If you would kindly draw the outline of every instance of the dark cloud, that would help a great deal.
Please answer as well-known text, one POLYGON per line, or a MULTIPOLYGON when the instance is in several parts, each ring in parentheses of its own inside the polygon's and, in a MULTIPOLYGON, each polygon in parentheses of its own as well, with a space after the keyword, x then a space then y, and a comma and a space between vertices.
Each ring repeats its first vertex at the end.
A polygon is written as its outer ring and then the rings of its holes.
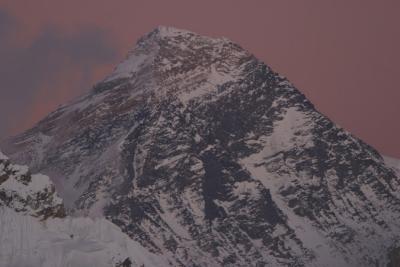
POLYGON ((66 33, 57 28, 51 27, 47 28, 27 44, 17 41, 16 35, 21 29, 17 22, 4 11, 0 10, 0 95, 1 99, 0 112, 0 139, 9 135, 11 130, 19 126, 28 114, 37 97, 44 94, 47 98, 42 100, 44 104, 65 89, 66 83, 71 84, 70 95, 74 95, 87 90, 90 86, 93 71, 96 67, 116 61, 116 50, 110 42, 109 36, 98 28, 91 27, 80 30, 74 33, 66 33), (67 80, 70 73, 78 73, 78 80, 67 80))
MULTIPOLYGON (((9 16, 9 14, 4 11, 0 9, 0 37, 4 37, 8 35, 11 29, 15 27, 15 22, 11 16, 9 16)), ((3 38, 0 40, 4 40, 3 38)))

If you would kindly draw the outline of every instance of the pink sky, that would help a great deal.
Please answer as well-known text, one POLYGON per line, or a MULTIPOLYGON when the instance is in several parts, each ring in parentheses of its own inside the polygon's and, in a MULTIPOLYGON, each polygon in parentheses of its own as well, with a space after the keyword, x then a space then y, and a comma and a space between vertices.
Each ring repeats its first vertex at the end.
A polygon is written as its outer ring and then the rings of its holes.
MULTIPOLYGON (((289 78, 315 105, 317 109, 348 130, 385 154, 400 157, 400 123, 398 123, 400 92, 398 85, 400 54, 400 1, 339 0, 313 1, 302 0, 250 1, 216 0, 189 1, 185 0, 134 1, 122 0, 72 0, 66 1, 44 0, 8 1, 0 0, 0 7, 16 21, 12 36, 21 49, 36 43, 43 32, 49 31, 62 41, 64 37, 72 43, 68 48, 62 47, 60 51, 68 51, 79 59, 79 53, 74 53, 74 46, 86 31, 91 32, 96 29, 102 32, 95 37, 108 45, 97 49, 100 56, 109 48, 116 53, 99 61, 89 57, 85 63, 85 75, 82 75, 82 63, 63 58, 65 64, 50 74, 54 76, 37 80, 36 89, 31 90, 32 94, 15 113, 16 122, 9 122, 6 135, 27 128, 57 106, 91 88, 87 86, 100 80, 113 68, 140 36, 158 25, 167 25, 190 30, 205 35, 228 37, 250 51, 278 72, 289 78)), ((8 90, 3 88, 0 105, 10 102, 8 90)), ((45 59, 49 56, 44 49, 33 50, 43 53, 45 59)), ((30 90, 27 85, 23 85, 18 91, 30 90)), ((51 59, 57 59, 59 55, 52 55, 51 59)), ((14 96, 15 103, 19 99, 14 96)))

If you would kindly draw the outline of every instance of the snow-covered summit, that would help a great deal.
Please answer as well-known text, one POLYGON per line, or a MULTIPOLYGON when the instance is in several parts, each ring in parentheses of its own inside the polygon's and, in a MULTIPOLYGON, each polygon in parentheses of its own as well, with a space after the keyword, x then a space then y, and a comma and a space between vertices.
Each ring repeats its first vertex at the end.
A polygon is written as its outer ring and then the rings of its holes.
POLYGON ((159 25, 151 31, 147 33, 140 38, 138 42, 139 43, 144 40, 149 39, 153 39, 155 36, 158 41, 162 39, 172 39, 179 38, 183 41, 198 39, 208 40, 212 42, 231 42, 228 38, 224 37, 212 37, 198 34, 198 33, 184 29, 177 28, 172 26, 159 25))
POLYGON ((229 66, 228 61, 237 58, 249 57, 248 53, 226 38, 217 38, 204 36, 188 31, 166 26, 159 26, 141 38, 140 38, 134 48, 128 54, 124 60, 118 65, 110 76, 105 79, 106 83, 117 79, 130 78, 134 78, 143 69, 158 76, 181 76, 189 74, 193 69, 198 75, 202 72, 215 72, 224 66, 218 67, 222 64, 229 66), (211 64, 215 65, 213 70, 211 64))
POLYGON ((161 37, 174 37, 183 35, 187 34, 191 34, 193 35, 196 33, 187 30, 181 29, 171 26, 159 25, 153 31, 152 30, 150 34, 153 33, 157 34, 161 37))

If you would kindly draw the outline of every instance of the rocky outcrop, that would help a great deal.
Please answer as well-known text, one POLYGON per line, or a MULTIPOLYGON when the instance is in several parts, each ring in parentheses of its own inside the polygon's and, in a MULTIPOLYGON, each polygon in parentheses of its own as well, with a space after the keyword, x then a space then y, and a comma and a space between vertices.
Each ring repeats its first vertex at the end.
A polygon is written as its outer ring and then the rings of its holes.
POLYGON ((26 166, 15 165, 10 162, 9 159, 0 152, 0 207, 4 206, 12 209, 19 213, 27 214, 45 220, 48 218, 60 218, 65 217, 65 210, 61 198, 59 198, 51 181, 48 177, 40 174, 32 175, 26 166))

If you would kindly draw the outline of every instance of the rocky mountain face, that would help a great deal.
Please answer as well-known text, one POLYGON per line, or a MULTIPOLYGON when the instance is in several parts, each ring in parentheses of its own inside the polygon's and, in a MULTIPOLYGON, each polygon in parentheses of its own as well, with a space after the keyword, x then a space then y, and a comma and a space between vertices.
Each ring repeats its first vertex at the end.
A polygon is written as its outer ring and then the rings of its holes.
POLYGON ((204 37, 191 32, 160 26, 139 40, 136 46, 110 76, 98 84, 86 95, 60 107, 31 129, 0 144, 11 159, 51 177, 70 214, 86 214, 92 217, 104 217, 152 253, 165 257, 164 266, 383 266, 388 262, 388 251, 399 245, 400 225, 400 177, 393 163, 387 164, 377 151, 336 125, 317 111, 309 101, 290 82, 236 44, 226 39, 204 37))

